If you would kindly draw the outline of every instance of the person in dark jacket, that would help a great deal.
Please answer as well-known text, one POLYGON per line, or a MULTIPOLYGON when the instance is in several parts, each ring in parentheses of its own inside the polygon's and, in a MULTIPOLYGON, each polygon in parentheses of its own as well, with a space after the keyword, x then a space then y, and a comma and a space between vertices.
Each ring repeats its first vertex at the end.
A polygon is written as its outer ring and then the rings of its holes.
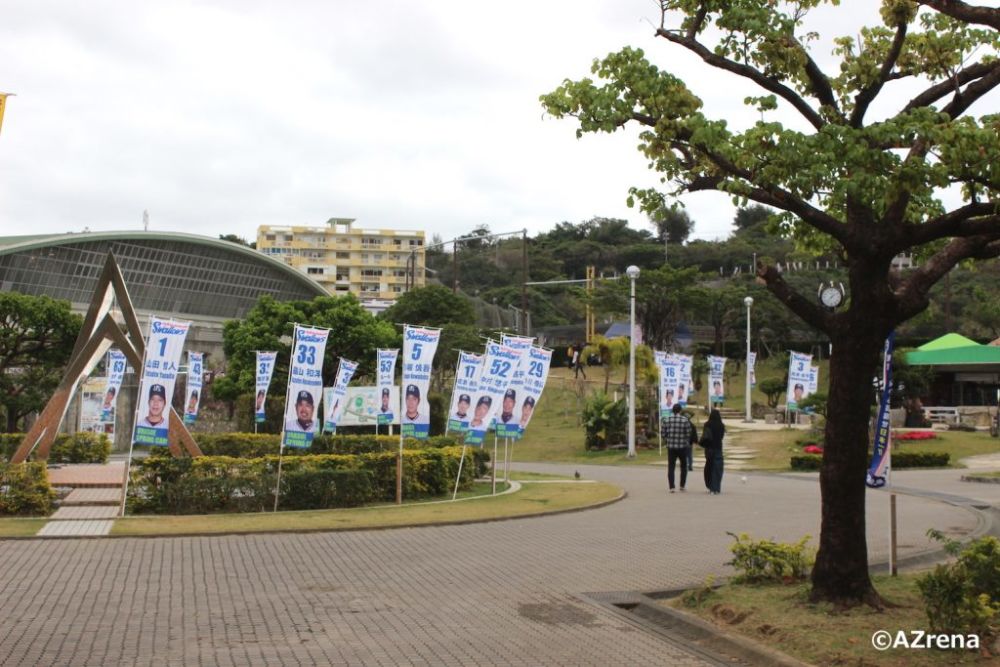
POLYGON ((704 426, 700 442, 704 448, 705 458, 704 478, 706 486, 711 494, 716 495, 721 494, 721 481, 723 473, 723 441, 725 434, 725 428, 719 410, 712 408, 708 420, 704 426))

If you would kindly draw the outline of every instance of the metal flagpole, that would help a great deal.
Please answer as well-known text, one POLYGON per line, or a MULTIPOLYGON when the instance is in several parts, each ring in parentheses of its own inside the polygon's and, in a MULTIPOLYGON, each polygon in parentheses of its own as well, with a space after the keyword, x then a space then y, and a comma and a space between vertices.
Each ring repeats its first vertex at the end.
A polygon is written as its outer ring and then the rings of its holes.
POLYGON ((504 482, 510 481, 508 479, 509 468, 508 459, 508 450, 509 438, 505 435, 504 446, 504 482))
POLYGON ((508 457, 506 466, 505 477, 508 483, 510 482, 510 465, 512 461, 513 455, 513 449, 515 440, 509 437, 508 436, 508 440, 510 444, 510 452, 508 457))
POLYGON ((498 448, 496 432, 494 430, 494 447, 492 463, 492 495, 496 495, 496 468, 497 448, 498 448))
POLYGON ((658 417, 657 424, 658 436, 659 456, 662 457, 662 414, 661 405, 662 397, 659 396, 660 390, 658 386, 657 391, 657 404, 656 409, 658 417))
POLYGON ((452 500, 455 500, 457 497, 457 493, 459 486, 460 479, 466 453, 466 449, 467 445, 463 444, 462 453, 460 460, 460 464, 458 469, 458 473, 456 479, 452 500))
POLYGON ((402 498, 402 467, 403 443, 402 418, 404 414, 404 402, 403 391, 400 391, 400 398, 399 413, 401 416, 401 426, 399 436, 399 448, 397 458, 397 475, 396 498, 396 504, 401 506, 402 498))
MULTIPOLYGON (((130 438, 130 447, 126 467, 123 491, 121 511, 121 517, 125 516, 127 493, 129 484, 130 472, 130 467, 134 446, 135 428, 138 421, 138 417, 140 409, 142 385, 141 379, 144 377, 145 364, 148 351, 148 343, 151 337, 151 331, 153 315, 150 315, 148 324, 147 343, 144 347, 142 362, 142 366, 139 370, 140 378, 136 403, 132 432, 130 438)), ((170 408, 167 411, 168 435, 169 435, 170 408)))
MULTIPOLYGON (((285 429, 285 420, 283 415, 282 420, 282 426, 279 443, 279 458, 276 483, 275 491, 274 512, 278 511, 280 492, 280 483, 282 467, 285 429)), ((293 339, 291 348, 292 352, 290 356, 289 363, 288 376, 286 386, 286 396, 285 409, 287 410, 291 385, 292 360, 297 343, 297 329, 298 323, 293 323, 293 339)))

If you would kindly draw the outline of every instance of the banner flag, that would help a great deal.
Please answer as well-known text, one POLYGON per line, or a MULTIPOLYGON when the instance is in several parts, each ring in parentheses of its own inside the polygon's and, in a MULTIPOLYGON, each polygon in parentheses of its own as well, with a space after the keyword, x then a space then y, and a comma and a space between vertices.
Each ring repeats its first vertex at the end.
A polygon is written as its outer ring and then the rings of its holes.
POLYGON ((676 402, 686 407, 689 396, 694 393, 694 389, 692 373, 693 363, 693 356, 677 354, 675 357, 677 361, 679 370, 679 379, 676 402))
POLYGON ((469 429, 471 397, 478 387, 477 378, 484 356, 460 351, 456 372, 455 384, 450 408, 447 428, 448 432, 464 433, 469 429))
POLYGON ((518 439, 522 438, 526 428, 532 417, 545 386, 551 363, 553 351, 549 349, 533 346, 528 349, 526 358, 527 368, 523 381, 523 391, 524 397, 521 403, 518 419, 518 439))
POLYGON ((891 471, 891 432, 890 403, 892 383, 892 358, 894 343, 894 332, 891 332, 885 342, 884 349, 882 384, 882 393, 880 401, 873 447, 873 455, 871 463, 866 475, 866 485, 873 488, 878 488, 884 486, 891 471))
POLYGON ((204 357, 203 353, 192 352, 188 351, 188 371, 186 391, 187 398, 185 402, 184 415, 183 419, 185 424, 193 424, 197 418, 203 386, 203 361, 204 357))
POLYGON ((306 448, 310 447, 317 430, 316 404, 322 397, 322 369, 329 330, 296 324, 291 352, 289 381, 286 396, 281 446, 285 447, 306 448))
POLYGON ((683 385, 680 380, 680 361, 676 355, 658 351, 654 353, 659 374, 659 411, 661 419, 665 419, 671 414, 673 405, 678 402, 677 397, 678 392, 682 390, 683 385))
POLYGON ((405 395, 401 418, 401 436, 425 439, 429 436, 429 418, 430 408, 427 396, 434 356, 439 342, 441 330, 436 328, 417 327, 406 324, 404 328, 402 382, 405 395))
POLYGON ((150 322, 150 332, 147 340, 145 356, 137 404, 136 422, 133 434, 132 444, 160 446, 168 446, 168 437, 170 406, 184 342, 191 323, 153 317, 150 322))
POLYGON ((486 433, 503 400, 516 400, 516 396, 508 396, 508 389, 514 370, 520 362, 521 351, 489 340, 486 345, 486 354, 478 375, 476 392, 472 395, 474 411, 464 442, 470 445, 482 445, 486 433))
POLYGON ((798 403, 809 394, 812 355, 792 351, 790 355, 788 378, 788 383, 786 388, 787 410, 792 411, 798 410, 798 403))
POLYGON ((395 401, 392 400, 392 392, 394 384, 395 367, 400 349, 377 349, 378 374, 379 407, 377 419, 377 426, 390 425, 399 421, 394 416, 395 405, 399 405, 397 396, 395 401))
POLYGON ((358 365, 356 362, 341 358, 333 388, 324 388, 323 402, 324 410, 324 416, 323 433, 335 434, 339 418, 346 405, 347 386, 356 371, 358 365))
POLYGON ((523 393, 523 384, 528 362, 528 351, 532 348, 534 337, 524 337, 501 334, 501 344, 516 350, 521 354, 521 360, 514 370, 512 378, 504 397, 499 415, 494 423, 498 437, 510 437, 517 438, 520 434, 519 419, 515 414, 515 409, 519 399, 519 395, 523 393))
POLYGON ((258 424, 266 421, 265 407, 266 399, 273 373, 276 360, 277 352, 267 351, 256 351, 256 379, 255 420, 258 424))
MULTIPOLYGON (((376 385, 368 386, 347 386, 345 397, 342 401, 343 407, 337 420, 337 427, 354 426, 372 426, 378 423, 379 418, 383 413, 381 412, 382 398, 380 388, 376 385)), ((398 406, 400 401, 400 389, 398 385, 394 385, 390 388, 388 399, 390 406, 398 406)), ((395 408, 390 407, 389 413, 394 417, 394 421, 385 423, 399 424, 399 415, 395 413, 395 408)))
POLYGON ((818 384, 819 370, 820 370, 818 366, 811 366, 810 371, 808 394, 810 395, 814 394, 818 392, 818 384))
POLYGON ((757 352, 749 352, 749 366, 748 370, 750 377, 750 383, 751 387, 756 385, 755 367, 757 352))
POLYGON ((724 400, 725 395, 724 390, 724 366, 728 358, 724 357, 708 356, 709 370, 709 391, 710 403, 715 404, 721 404, 724 400))
POLYGON ((110 349, 108 353, 106 365, 107 369, 107 380, 100 419, 104 423, 115 423, 116 405, 126 368, 126 355, 118 349, 110 349))

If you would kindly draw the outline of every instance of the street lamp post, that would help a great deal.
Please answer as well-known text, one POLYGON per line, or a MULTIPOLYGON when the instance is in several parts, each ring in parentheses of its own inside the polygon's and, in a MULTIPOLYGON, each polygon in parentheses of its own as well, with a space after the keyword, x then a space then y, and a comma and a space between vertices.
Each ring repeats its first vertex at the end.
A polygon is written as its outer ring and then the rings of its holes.
POLYGON ((628 457, 633 459, 636 455, 636 431, 635 408, 635 355, 636 351, 635 322, 636 281, 641 271, 636 265, 631 265, 626 270, 626 274, 630 281, 630 329, 629 384, 629 403, 628 457))
POLYGON ((751 308, 753 304, 753 297, 747 296, 744 301, 747 311, 746 346, 746 375, 745 398, 745 404, 746 412, 744 421, 747 423, 752 423, 751 402, 751 308))

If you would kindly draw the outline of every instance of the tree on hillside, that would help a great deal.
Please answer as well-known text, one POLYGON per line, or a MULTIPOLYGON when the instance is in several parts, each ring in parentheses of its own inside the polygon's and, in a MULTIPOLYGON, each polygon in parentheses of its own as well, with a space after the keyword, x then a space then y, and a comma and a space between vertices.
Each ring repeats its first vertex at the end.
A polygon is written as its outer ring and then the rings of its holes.
MULTIPOLYGON (((882 0, 880 25, 863 27, 835 40, 835 69, 823 72, 807 45, 814 38, 805 24, 809 10, 833 0, 801 0, 783 3, 661 0, 662 20, 655 36, 700 58, 706 66, 758 86, 762 94, 745 100, 762 118, 744 129, 708 115, 701 101, 681 79, 648 62, 640 50, 626 47, 593 64, 595 80, 566 81, 541 101, 552 116, 577 118, 580 133, 611 132, 632 122, 641 126, 640 151, 672 188, 671 196, 710 190, 731 196, 737 204, 756 203, 779 210, 782 230, 805 248, 839 254, 848 271, 849 301, 834 313, 819 306, 813 294, 796 292, 774 265, 762 261, 756 271, 772 293, 807 324, 827 334, 833 343, 825 453, 820 477, 822 512, 820 544, 812 574, 812 599, 881 605, 869 577, 865 524, 865 473, 868 457, 869 390, 885 338, 896 326, 928 308, 928 290, 957 263, 1000 256, 1000 115, 975 115, 978 102, 1000 84, 1000 10, 949 0, 882 0), (925 256, 919 267, 902 274, 891 269, 892 258, 905 251, 925 256), (945 188, 962 198, 959 205, 948 205, 941 196, 945 188), (771 113, 780 107, 796 116, 788 125, 771 113), (902 79, 918 94, 904 96, 895 84, 902 79)), ((634 189, 631 197, 650 212, 664 194, 634 189)), ((854 5, 839 10, 856 16, 854 5)))
POLYGON ((431 285, 411 290, 401 295, 394 304, 380 315, 380 319, 387 322, 399 324, 403 323, 439 327, 450 323, 472 325, 475 321, 475 314, 469 300, 447 288, 439 285, 431 285))
POLYGON ((46 296, 33 296, 12 292, 0 292, 0 401, 5 417, 5 432, 16 432, 22 419, 30 413, 42 409, 59 383, 82 325, 82 318, 71 312, 69 302, 56 300, 46 296))
POLYGON ((650 221, 656 230, 657 241, 667 246, 684 244, 694 229, 695 224, 686 211, 662 205, 649 214, 650 221))
POLYGON ((692 296, 694 316, 698 321, 706 323, 713 328, 713 345, 714 355, 724 355, 724 342, 739 321, 745 321, 743 300, 748 292, 742 287, 717 280, 712 283, 706 284, 697 288, 692 296))
POLYGON ((243 237, 233 234, 227 234, 223 235, 219 235, 219 239, 248 247, 252 249, 256 249, 256 241, 249 242, 243 237))

